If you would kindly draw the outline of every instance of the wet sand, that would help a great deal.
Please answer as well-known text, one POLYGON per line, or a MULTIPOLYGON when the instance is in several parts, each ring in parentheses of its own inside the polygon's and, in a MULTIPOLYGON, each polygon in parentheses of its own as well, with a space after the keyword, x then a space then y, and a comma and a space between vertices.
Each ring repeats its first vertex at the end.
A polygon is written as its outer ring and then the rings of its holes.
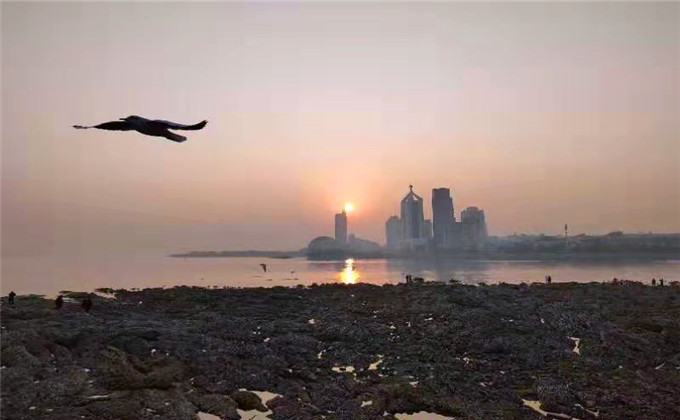
POLYGON ((93 312, 85 315, 78 302, 86 295, 73 293, 61 311, 54 310, 52 301, 20 295, 13 307, 2 302, 2 419, 193 419, 210 414, 223 419, 249 418, 258 413, 277 419, 394 419, 410 413, 435 413, 444 418, 479 419, 531 419, 544 417, 588 419, 661 419, 680 418, 676 392, 680 387, 680 287, 565 283, 555 284, 470 286, 429 283, 422 285, 327 285, 307 288, 209 289, 183 287, 114 292, 115 300, 95 295, 93 312))

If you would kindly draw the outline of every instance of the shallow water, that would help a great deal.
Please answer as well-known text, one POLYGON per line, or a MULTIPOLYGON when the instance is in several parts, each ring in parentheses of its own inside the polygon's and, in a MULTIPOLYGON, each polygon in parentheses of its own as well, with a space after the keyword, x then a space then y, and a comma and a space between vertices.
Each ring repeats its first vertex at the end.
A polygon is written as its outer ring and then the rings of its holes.
POLYGON ((95 255, 50 255, 35 257, 7 257, 2 259, 2 295, 12 290, 20 294, 31 293, 53 295, 62 290, 89 291, 102 287, 123 288, 169 287, 177 285, 189 285, 209 287, 260 287, 307 285, 315 283, 343 282, 347 283, 362 282, 377 284, 402 282, 407 273, 430 280, 447 281, 454 278, 464 283, 498 283, 543 282, 545 275, 551 275, 554 282, 575 282, 608 281, 615 277, 648 282, 653 278, 664 278, 667 283, 673 280, 680 280, 680 260, 639 262, 612 261, 594 262, 489 261, 460 261, 441 259, 435 261, 397 260, 355 260, 351 262, 309 261, 303 258, 282 259, 264 258, 171 258, 160 252, 131 252, 127 254, 95 255), (268 268, 266 273, 261 269, 260 263, 266 263, 268 268))
POLYGON ((422 411, 416 413, 410 414, 398 413, 394 416, 399 420, 451 420, 454 418, 428 412, 422 411))

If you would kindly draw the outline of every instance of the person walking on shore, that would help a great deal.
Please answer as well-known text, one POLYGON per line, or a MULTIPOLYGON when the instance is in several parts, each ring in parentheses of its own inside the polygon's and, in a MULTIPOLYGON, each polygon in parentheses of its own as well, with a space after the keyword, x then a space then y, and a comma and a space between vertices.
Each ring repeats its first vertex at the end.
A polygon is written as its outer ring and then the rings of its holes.
POLYGON ((11 291, 8 296, 8 303, 11 305, 13 305, 15 302, 14 298, 15 300, 16 293, 12 291, 11 291))
POLYGON ((60 310, 62 308, 64 300, 62 295, 59 295, 55 300, 55 308, 56 310, 60 310))

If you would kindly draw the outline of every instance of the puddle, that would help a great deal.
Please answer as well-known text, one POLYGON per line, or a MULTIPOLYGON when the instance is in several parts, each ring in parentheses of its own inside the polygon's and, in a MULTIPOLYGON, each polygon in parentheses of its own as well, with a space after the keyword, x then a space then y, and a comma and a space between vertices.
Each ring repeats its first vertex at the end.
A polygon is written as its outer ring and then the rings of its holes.
POLYGON ((378 359, 375 363, 371 363, 368 368, 368 370, 376 370, 378 369, 378 365, 383 362, 384 356, 385 355, 378 355, 378 359))
POLYGON ((332 368, 332 371, 339 373, 353 373, 355 370, 356 369, 352 366, 343 366, 337 367, 337 366, 332 368))
POLYGON ((395 418, 399 420, 453 420, 453 418, 433 413, 422 411, 413 414, 399 413, 394 414, 395 418))
POLYGON ((540 401, 534 400, 528 400, 522 399, 524 405, 529 407, 540 414, 545 417, 552 418, 557 418, 567 420, 581 420, 579 419, 565 414, 549 412, 545 411, 540 408, 541 404, 540 401))
POLYGON ((219 417, 208 413, 202 412, 198 412, 197 415, 198 419, 201 420, 223 420, 219 417))
POLYGON ((361 405, 361 407, 369 406, 373 404, 373 401, 363 401, 361 405))
POLYGON ((277 397, 281 397, 283 395, 265 391, 255 391, 244 389, 238 389, 241 391, 245 391, 253 393, 259 396, 262 401, 265 406, 266 406, 268 402, 277 397))
POLYGON ((541 404, 539 401, 535 400, 528 400, 522 399, 524 405, 529 407, 540 414, 544 416, 547 416, 547 412, 540 409, 541 404))
POLYGON ((579 349, 580 342, 580 338, 574 337, 568 337, 569 339, 574 341, 575 345, 575 346, 572 351, 577 354, 580 355, 580 347, 579 349))
POLYGON ((576 404, 574 405, 578 408, 580 408, 597 418, 598 416, 599 418, 599 409, 598 411, 594 411, 587 409, 580 404, 576 404))
MULTIPOLYGON (((272 411, 262 412, 255 410, 244 411, 244 410, 237 409, 237 413, 241 416, 241 420, 271 420, 272 411)), ((277 397, 282 395, 265 391, 253 391, 245 389, 239 389, 240 391, 244 391, 251 392, 257 395, 261 399, 263 403, 266 407, 268 402, 277 397)), ((214 420, 211 418, 207 418, 204 420, 214 420)))
POLYGON ((115 300, 117 299, 116 295, 112 293, 108 293, 95 290, 94 294, 105 299, 111 300, 115 300))
POLYGON ((313 325, 316 323, 315 319, 310 319, 309 321, 308 319, 308 324, 313 325))
POLYGON ((326 351, 325 349, 321 351, 317 354, 317 359, 321 359, 323 356, 323 355, 326 351))
POLYGON ((412 387, 416 387, 419 383, 419 381, 411 381, 413 382, 409 382, 409 383, 412 387))

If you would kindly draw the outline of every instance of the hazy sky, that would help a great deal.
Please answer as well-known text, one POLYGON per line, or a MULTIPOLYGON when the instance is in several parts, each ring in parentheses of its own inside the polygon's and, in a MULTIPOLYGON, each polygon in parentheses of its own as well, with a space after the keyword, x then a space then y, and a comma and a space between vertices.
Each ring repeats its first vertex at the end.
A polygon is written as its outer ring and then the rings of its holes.
POLYGON ((299 249, 315 236, 333 233, 333 215, 346 200, 354 203, 357 211, 350 215, 350 232, 384 242, 384 219, 395 213, 410 183, 427 201, 428 218, 432 187, 452 187, 456 215, 471 204, 485 209, 490 234, 557 232, 568 222, 572 232, 645 231, 680 231, 680 3, 433 3, 429 4, 195 3, 2 3, 2 242, 4 256, 138 247, 174 251, 190 249, 299 249), (80 131, 69 126, 113 120, 133 114, 188 123, 209 119, 209 125, 181 144, 132 132, 80 131))

